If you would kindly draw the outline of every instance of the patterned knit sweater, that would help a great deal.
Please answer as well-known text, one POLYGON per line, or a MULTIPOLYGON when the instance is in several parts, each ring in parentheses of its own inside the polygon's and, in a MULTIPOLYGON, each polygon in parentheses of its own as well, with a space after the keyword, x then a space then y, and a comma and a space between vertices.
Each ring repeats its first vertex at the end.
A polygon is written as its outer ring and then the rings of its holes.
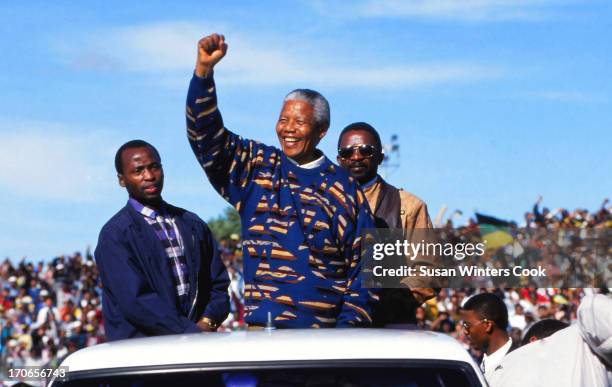
POLYGON ((225 128, 218 108, 214 81, 212 75, 208 78, 193 77, 189 89, 186 108, 188 137, 191 147, 213 186, 241 214, 244 264, 246 323, 254 325, 265 325, 269 311, 275 326, 280 328, 331 327, 370 325, 371 304, 377 300, 377 295, 367 289, 362 289, 360 276, 361 234, 363 229, 376 227, 364 196, 354 179, 327 159, 319 166, 312 169, 301 168, 286 157, 279 149, 240 137, 225 128))

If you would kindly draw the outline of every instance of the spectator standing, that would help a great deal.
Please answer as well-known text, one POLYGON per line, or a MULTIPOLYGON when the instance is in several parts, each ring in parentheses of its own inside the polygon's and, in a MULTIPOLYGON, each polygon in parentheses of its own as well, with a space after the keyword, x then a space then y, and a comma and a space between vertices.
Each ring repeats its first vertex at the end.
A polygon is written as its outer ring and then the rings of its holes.
POLYGON ((488 381, 492 376, 494 371, 501 363, 506 354, 510 352, 516 348, 517 344, 513 343, 507 332, 508 324, 508 311, 503 301, 496 295, 492 293, 482 293, 471 297, 464 304, 461 311, 464 331, 473 345, 484 352, 480 364, 480 368, 488 381))

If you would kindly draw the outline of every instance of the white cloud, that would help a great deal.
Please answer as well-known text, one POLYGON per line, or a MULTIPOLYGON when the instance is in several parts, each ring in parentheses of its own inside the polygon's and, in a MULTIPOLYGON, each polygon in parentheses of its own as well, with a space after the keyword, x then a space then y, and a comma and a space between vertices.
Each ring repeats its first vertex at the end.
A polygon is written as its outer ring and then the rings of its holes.
POLYGON ((346 6, 344 15, 363 17, 382 17, 423 19, 469 21, 473 22, 484 21, 531 20, 545 19, 553 16, 556 8, 569 2, 562 0, 425 0, 367 0, 352 6, 346 6))
POLYGON ((73 202, 90 202, 105 196, 110 191, 109 178, 115 178, 107 161, 113 157, 113 150, 108 136, 101 133, 70 131, 60 125, 45 123, 34 123, 20 124, 0 122, 0 189, 6 194, 18 195, 27 198, 59 200, 73 202))
POLYGON ((431 64, 420 64, 404 66, 384 67, 372 69, 327 69, 318 74, 311 74, 311 82, 349 87, 365 87, 376 86, 384 88, 398 88, 424 86, 442 83, 459 83, 497 77, 501 75, 501 71, 476 64, 462 63, 450 63, 440 64, 435 63, 431 64))
POLYGON ((536 91, 523 93, 527 98, 534 98, 556 102, 577 103, 604 103, 608 101, 608 99, 602 96, 588 93, 573 91, 564 91, 547 90, 543 91, 536 91))
POLYGON ((111 31, 110 35, 100 37, 100 44, 110 56, 117 56, 113 58, 128 69, 138 71, 160 71, 183 70, 193 68, 196 50, 196 43, 202 35, 201 31, 210 31, 209 27, 205 29, 194 24, 193 23, 167 23, 119 28, 111 31))
POLYGON ((343 58, 313 42, 301 42, 300 47, 295 47, 295 42, 272 36, 263 36, 252 33, 247 34, 225 27, 217 28, 184 22, 169 22, 119 28, 95 37, 93 45, 74 44, 70 46, 64 42, 61 48, 62 54, 71 58, 72 65, 81 68, 96 68, 106 70, 112 67, 119 70, 154 74, 161 85, 171 86, 176 84, 183 88, 185 75, 193 69, 197 42, 203 31, 225 31, 229 47, 228 53, 218 67, 217 75, 225 84, 256 85, 279 85, 296 84, 323 85, 327 87, 353 87, 408 88, 444 83, 469 82, 501 76, 502 70, 473 63, 459 62, 397 63, 383 66, 365 65, 361 67, 354 67, 355 58, 343 58), (307 47, 316 47, 322 54, 315 56, 304 54, 311 51, 307 47), (327 61, 320 58, 334 58, 327 61), (177 72, 184 75, 177 78, 177 72), (351 63, 345 66, 342 62, 351 63))

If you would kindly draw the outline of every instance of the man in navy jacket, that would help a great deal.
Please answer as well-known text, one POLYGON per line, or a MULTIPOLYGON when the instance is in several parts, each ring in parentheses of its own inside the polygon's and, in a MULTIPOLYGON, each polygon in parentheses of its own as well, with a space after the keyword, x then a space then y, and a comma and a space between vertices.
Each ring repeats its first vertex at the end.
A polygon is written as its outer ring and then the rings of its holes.
POLYGON ((106 334, 109 341, 136 337, 208 331, 214 331, 228 315, 229 307, 228 285, 229 279, 226 269, 220 258, 216 243, 207 226, 197 215, 164 202, 161 196, 164 176, 159 154, 153 146, 141 140, 133 140, 120 147, 114 159, 120 185, 128 190, 129 198, 128 203, 104 225, 100 233, 95 256, 104 290, 103 311, 106 334))

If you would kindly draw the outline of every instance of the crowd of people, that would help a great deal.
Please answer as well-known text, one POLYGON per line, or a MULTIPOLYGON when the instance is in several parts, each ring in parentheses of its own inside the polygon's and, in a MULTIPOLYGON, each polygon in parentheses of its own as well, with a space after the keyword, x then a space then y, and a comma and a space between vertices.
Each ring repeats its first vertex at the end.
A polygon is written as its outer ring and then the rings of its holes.
POLYGON ((0 363, 6 367, 56 365, 60 359, 78 349, 105 341, 101 304, 101 290, 96 265, 92 256, 88 253, 84 258, 79 252, 70 256, 60 256, 48 262, 31 263, 24 259, 15 265, 7 258, 0 266, 0 281, 1 285, 0 304, 0 363))
MULTIPOLYGON (((7 367, 27 365, 55 365, 65 356, 81 348, 105 342, 101 303, 102 291, 94 258, 90 253, 58 257, 48 262, 29 262, 24 259, 16 264, 7 258, 0 266, 0 363, 7 367)), ((520 343, 526 331, 536 322, 543 319, 553 319, 572 324, 575 320, 578 306, 585 295, 608 291, 608 287, 538 287, 533 284, 515 284, 509 287, 483 283, 482 287, 446 288, 441 290, 438 295, 417 308, 417 328, 449 334, 465 345, 476 359, 482 354, 468 342, 461 323, 460 308, 465 299, 480 292, 494 292, 504 300, 509 312, 509 333, 515 343, 520 343)), ((545 231, 569 226, 587 229, 603 229, 609 231, 612 227, 612 216, 605 206, 593 214, 580 210, 571 212, 563 210, 553 214, 545 210, 540 214, 537 206, 525 219, 539 219, 516 228, 514 232, 527 252, 538 253, 543 261, 552 254, 551 264, 563 271, 563 262, 555 247, 559 243, 558 234, 545 231), (553 235, 558 240, 550 240, 553 235)), ((228 331, 245 329, 244 284, 242 277, 242 248, 239 236, 235 234, 219 241, 222 259, 227 267, 231 282, 230 289, 231 313, 218 331, 228 331)), ((596 243, 583 241, 570 248, 570 253, 582 258, 586 268, 593 271, 592 260, 598 261, 596 243)), ((456 238, 478 238, 478 225, 471 220, 466 226, 455 228, 449 222, 445 228, 456 238)), ((498 258, 512 255, 501 249, 495 253, 498 258)))
MULTIPOLYGON (((546 267, 546 277, 490 277, 470 278, 464 277, 452 283, 454 287, 462 287, 461 280, 466 281, 473 287, 526 287, 551 288, 604 287, 612 271, 609 259, 609 249, 612 238, 612 207, 609 207, 609 200, 605 199, 598 211, 590 212, 584 209, 569 210, 559 209, 552 211, 545 207, 540 211, 541 198, 537 199, 532 212, 525 213, 523 224, 499 221, 506 226, 499 228, 508 233, 510 240, 501 248, 493 249, 489 255, 468 257, 462 263, 466 265, 476 264, 493 268, 532 267, 546 267)), ((469 219, 465 226, 454 227, 452 217, 438 230, 444 239, 455 243, 470 242, 474 243, 486 238, 482 237, 481 226, 476 219, 469 219)))

